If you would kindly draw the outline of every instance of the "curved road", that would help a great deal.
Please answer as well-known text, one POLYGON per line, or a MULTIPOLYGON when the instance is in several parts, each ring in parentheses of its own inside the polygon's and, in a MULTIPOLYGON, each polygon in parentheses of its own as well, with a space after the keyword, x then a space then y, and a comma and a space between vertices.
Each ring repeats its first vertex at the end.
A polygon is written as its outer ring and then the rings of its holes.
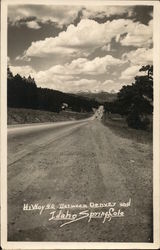
POLYGON ((99 121, 92 118, 84 120, 48 124, 17 126, 8 127, 8 240, 15 241, 92 241, 123 242, 152 242, 152 162, 150 158, 151 150, 151 145, 136 143, 129 139, 123 138, 113 132, 99 121), (103 219, 111 207, 116 212, 124 215, 103 219), (33 210, 23 210, 38 203, 37 209, 33 210), (60 204, 66 204, 65 208, 61 210, 60 204), (41 206, 45 206, 45 210, 41 210, 41 206), (75 218, 81 218, 72 223, 75 218), (51 207, 46 209, 48 203, 51 207), (67 224, 63 226, 66 222, 71 222, 67 224))

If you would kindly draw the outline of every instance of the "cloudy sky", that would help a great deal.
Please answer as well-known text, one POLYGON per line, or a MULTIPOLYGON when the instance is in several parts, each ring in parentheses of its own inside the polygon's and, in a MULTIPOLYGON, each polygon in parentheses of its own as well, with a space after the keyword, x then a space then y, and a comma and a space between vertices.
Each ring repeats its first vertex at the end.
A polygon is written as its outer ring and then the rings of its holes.
POLYGON ((147 64, 152 64, 152 35, 152 27, 153 11, 151 6, 76 6, 44 5, 9 5, 8 10, 8 63, 13 74, 19 73, 23 76, 28 76, 29 74, 34 77, 38 86, 60 90, 66 92, 90 91, 94 92, 103 91, 111 92, 118 91, 123 85, 132 83, 141 66, 147 64))

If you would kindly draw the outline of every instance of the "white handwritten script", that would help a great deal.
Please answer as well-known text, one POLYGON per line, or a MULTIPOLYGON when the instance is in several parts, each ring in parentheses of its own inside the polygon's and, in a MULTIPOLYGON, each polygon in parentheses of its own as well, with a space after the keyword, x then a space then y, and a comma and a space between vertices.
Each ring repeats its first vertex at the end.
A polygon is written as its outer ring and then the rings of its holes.
POLYGON ((49 215, 48 221, 63 221, 60 227, 82 220, 87 218, 88 223, 92 221, 93 219, 97 219, 101 220, 102 223, 109 222, 114 218, 120 218, 125 216, 125 208, 127 208, 131 206, 131 199, 130 199, 126 202, 118 202, 120 203, 115 202, 97 203, 91 202, 88 204, 67 204, 61 203, 56 206, 54 203, 50 203, 46 204, 43 205, 39 203, 31 204, 27 203, 23 204, 23 211, 27 212, 30 211, 38 211, 41 216, 43 212, 44 212, 48 210, 49 211, 48 215, 49 215))

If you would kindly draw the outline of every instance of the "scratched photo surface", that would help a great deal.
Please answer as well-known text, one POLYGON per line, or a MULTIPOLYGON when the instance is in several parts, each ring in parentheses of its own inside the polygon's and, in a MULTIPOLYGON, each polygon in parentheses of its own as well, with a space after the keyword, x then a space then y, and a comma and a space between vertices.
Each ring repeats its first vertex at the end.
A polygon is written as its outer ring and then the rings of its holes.
POLYGON ((153 242, 153 206, 152 195, 153 187, 152 127, 153 115, 153 6, 136 6, 52 5, 8 5, 8 62, 7 73, 8 137, 7 197, 8 241, 14 241, 85 242, 153 242))

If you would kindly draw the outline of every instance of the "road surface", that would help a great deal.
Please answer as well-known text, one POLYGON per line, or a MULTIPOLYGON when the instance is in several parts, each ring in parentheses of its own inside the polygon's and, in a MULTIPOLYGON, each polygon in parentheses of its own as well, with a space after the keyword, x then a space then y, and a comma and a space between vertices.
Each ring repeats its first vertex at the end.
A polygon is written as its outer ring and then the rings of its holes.
POLYGON ((113 133, 109 128, 105 126, 97 119, 90 118, 85 120, 50 124, 20 126, 12 126, 8 128, 8 240, 13 241, 84 241, 121 242, 152 242, 152 162, 150 158, 151 152, 151 145, 136 143, 129 139, 123 138, 113 133))

